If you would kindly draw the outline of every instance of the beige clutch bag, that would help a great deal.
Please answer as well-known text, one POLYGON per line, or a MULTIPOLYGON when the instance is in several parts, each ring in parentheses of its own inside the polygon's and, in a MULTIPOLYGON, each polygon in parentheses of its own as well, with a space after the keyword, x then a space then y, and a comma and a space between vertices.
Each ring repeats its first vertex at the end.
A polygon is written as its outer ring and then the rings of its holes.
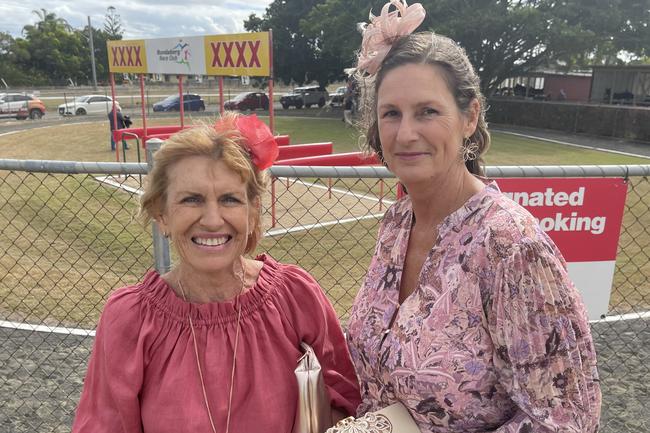
POLYGON ((298 360, 298 364, 295 370, 298 387, 298 398, 296 415, 294 423, 293 433, 324 433, 332 424, 330 401, 326 390, 320 364, 311 346, 302 341, 301 348, 305 354, 298 360))
POLYGON ((349 417, 342 420, 333 427, 327 430, 326 433, 422 433, 406 408, 400 403, 396 403, 385 408, 375 412, 370 412, 361 417, 356 419, 349 417))

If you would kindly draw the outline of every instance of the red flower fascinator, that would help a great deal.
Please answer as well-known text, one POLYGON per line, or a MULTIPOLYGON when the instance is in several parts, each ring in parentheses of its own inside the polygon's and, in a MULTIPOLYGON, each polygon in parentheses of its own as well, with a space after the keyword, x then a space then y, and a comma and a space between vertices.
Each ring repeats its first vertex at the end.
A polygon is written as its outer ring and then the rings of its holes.
POLYGON ((224 125, 223 121, 218 121, 215 125, 216 131, 221 131, 232 128, 238 130, 245 141, 241 144, 249 151, 253 163, 259 170, 263 170, 272 166, 279 154, 278 146, 274 136, 269 127, 254 114, 246 116, 241 115, 236 117, 233 125, 224 125))

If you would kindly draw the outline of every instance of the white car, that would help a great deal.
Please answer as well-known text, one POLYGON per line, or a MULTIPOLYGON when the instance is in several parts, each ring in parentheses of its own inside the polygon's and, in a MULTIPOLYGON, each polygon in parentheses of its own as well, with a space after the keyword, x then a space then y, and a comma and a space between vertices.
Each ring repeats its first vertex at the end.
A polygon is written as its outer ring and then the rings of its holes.
POLYGON ((112 98, 104 95, 84 95, 76 98, 72 101, 58 106, 58 111, 59 115, 79 115, 94 114, 98 113, 107 114, 111 111, 113 105, 112 98))

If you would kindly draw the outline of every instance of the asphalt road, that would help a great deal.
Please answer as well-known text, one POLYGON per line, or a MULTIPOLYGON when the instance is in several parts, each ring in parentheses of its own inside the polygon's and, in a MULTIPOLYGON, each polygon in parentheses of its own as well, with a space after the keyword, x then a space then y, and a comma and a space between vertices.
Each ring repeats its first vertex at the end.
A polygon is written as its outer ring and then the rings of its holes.
MULTIPOLYGON (((82 116, 59 116, 56 112, 49 111, 41 120, 17 120, 14 118, 0 118, 0 135, 9 132, 31 129, 40 127, 89 122, 108 121, 106 114, 90 114, 82 116)), ((339 107, 333 107, 327 106, 320 108, 283 109, 280 103, 276 102, 274 105, 274 112, 277 117, 284 116, 318 117, 335 118, 342 118, 342 109, 339 107)), ((205 112, 185 112, 186 118, 197 115, 200 116, 216 116, 219 108, 215 105, 208 105, 205 112)), ((147 118, 163 118, 178 119, 179 112, 163 113, 148 112, 147 118)), ((137 120, 141 118, 141 114, 139 110, 135 109, 124 109, 123 113, 129 115, 133 120, 137 120)), ((268 115, 268 111, 259 110, 254 112, 261 116, 268 115)))

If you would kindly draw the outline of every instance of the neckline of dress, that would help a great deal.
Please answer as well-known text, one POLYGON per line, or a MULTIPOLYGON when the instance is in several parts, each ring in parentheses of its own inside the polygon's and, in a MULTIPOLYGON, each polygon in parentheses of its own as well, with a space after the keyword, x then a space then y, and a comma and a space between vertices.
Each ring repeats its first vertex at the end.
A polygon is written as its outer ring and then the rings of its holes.
MULTIPOLYGON (((431 250, 435 249, 439 245, 439 241, 452 227, 461 222, 476 209, 477 206, 486 195, 499 191, 498 186, 495 181, 483 177, 477 176, 477 178, 483 182, 485 186, 466 200, 463 205, 443 219, 437 227, 438 233, 431 250)), ((400 278, 396 280, 394 290, 395 299, 391 298, 391 304, 394 304, 396 308, 391 319, 391 328, 400 310, 402 305, 410 299, 418 290, 422 277, 422 272, 426 265, 430 259, 431 252, 428 253, 418 274, 416 282, 416 286, 410 294, 403 299, 400 304, 399 297, 401 282, 408 245, 414 221, 414 214, 411 201, 409 197, 407 204, 407 211, 410 216, 407 220, 406 226, 402 228, 405 234, 405 240, 399 250, 399 263, 395 263, 401 269, 400 278)))
MULTIPOLYGON (((487 195, 500 191, 495 181, 481 176, 474 176, 478 179, 486 186, 471 196, 457 209, 448 215, 437 225, 438 231, 438 238, 442 237, 451 227, 461 222, 470 214, 474 211, 480 201, 487 195)), ((415 219, 411 198, 406 196, 407 211, 410 217, 408 219, 408 226, 404 228, 409 234, 415 219)))
POLYGON ((236 305, 241 305, 242 317, 249 315, 262 305, 273 290, 280 276, 279 263, 266 254, 261 254, 254 259, 264 262, 257 280, 247 291, 228 301, 197 304, 186 302, 174 292, 170 285, 165 281, 157 271, 153 270, 149 271, 141 284, 142 294, 153 306, 167 315, 180 322, 187 323, 187 315, 191 313, 195 326, 207 326, 215 324, 234 324, 237 319, 236 305))

